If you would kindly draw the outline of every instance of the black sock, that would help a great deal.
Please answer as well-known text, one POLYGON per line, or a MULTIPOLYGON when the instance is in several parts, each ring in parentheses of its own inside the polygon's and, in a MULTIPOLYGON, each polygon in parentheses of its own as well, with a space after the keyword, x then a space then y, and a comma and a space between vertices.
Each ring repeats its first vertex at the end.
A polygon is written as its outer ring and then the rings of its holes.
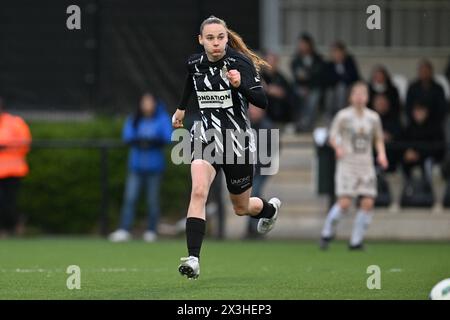
POLYGON ((267 218, 271 218, 274 216, 275 212, 275 207, 271 204, 269 203, 265 200, 261 198, 259 199, 261 199, 263 203, 263 207, 261 211, 258 215, 254 216, 250 216, 255 219, 267 218))
POLYGON ((205 220, 199 218, 195 218, 189 217, 186 221, 186 237, 189 256, 194 256, 198 258, 200 257, 200 253, 201 247, 205 233, 206 225, 205 220))

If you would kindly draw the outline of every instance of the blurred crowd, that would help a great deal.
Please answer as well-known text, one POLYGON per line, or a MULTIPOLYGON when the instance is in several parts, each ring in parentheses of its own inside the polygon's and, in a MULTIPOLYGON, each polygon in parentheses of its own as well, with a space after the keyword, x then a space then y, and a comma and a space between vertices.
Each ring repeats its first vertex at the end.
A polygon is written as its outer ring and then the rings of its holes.
POLYGON ((279 57, 273 53, 266 53, 265 58, 273 68, 263 70, 262 76, 269 101, 268 117, 279 129, 292 128, 298 133, 311 132, 318 126, 328 126, 336 112, 348 105, 347 97, 349 89, 354 82, 361 80, 366 80, 370 89, 369 107, 377 112, 381 117, 389 162, 388 172, 395 172, 399 166, 405 180, 405 185, 413 182, 412 173, 419 171, 422 175, 420 184, 431 185, 433 164, 441 163, 444 175, 448 180, 448 149, 446 142, 446 132, 450 131, 448 127, 447 118, 450 108, 443 86, 450 82, 450 58, 446 70, 441 70, 436 74, 432 64, 429 60, 423 59, 417 64, 417 77, 408 83, 405 78, 399 77, 400 81, 396 81, 387 68, 381 64, 373 66, 369 79, 363 79, 358 69, 358 63, 343 42, 337 41, 330 46, 328 58, 324 58, 315 47, 313 38, 307 34, 300 34, 296 50, 290 62, 290 77, 284 76, 279 67, 279 57), (400 92, 406 86, 406 96, 402 98, 400 92), (419 170, 413 170, 416 166, 419 170))

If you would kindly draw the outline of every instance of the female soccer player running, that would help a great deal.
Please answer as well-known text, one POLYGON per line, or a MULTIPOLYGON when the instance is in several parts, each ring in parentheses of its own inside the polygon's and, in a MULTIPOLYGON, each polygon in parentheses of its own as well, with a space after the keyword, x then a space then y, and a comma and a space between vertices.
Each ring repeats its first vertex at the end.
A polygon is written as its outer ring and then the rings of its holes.
POLYGON ((267 63, 249 49, 238 34, 228 28, 225 22, 217 17, 212 16, 201 23, 198 41, 204 48, 204 52, 190 56, 187 62, 188 73, 182 98, 178 108, 172 118, 174 128, 180 128, 185 115, 185 108, 191 95, 195 91, 198 102, 200 121, 195 123, 191 130, 191 142, 194 149, 191 166, 192 188, 186 223, 186 238, 189 257, 181 258, 182 262, 178 271, 189 278, 196 278, 200 275, 199 257, 205 231, 205 206, 209 190, 216 174, 222 169, 225 175, 228 189, 235 214, 242 216, 248 215, 258 220, 258 232, 267 233, 272 229, 277 218, 281 203, 279 199, 273 198, 268 201, 255 197, 250 197, 253 177, 253 164, 250 160, 250 154, 255 148, 247 112, 249 102, 261 108, 266 108, 267 101, 258 72, 259 67, 267 63), (214 161, 209 157, 204 157, 204 151, 213 149, 222 161, 214 161), (248 138, 242 143, 235 136, 246 132, 248 138), (232 137, 232 146, 226 143, 227 135, 232 137), (200 144, 201 148, 200 155, 195 146, 200 144), (235 161, 224 159, 231 156, 235 161), (213 130, 213 134, 207 134, 213 130))
POLYGON ((334 238, 336 226, 343 213, 347 212, 352 202, 352 198, 360 197, 359 208, 354 223, 353 230, 349 246, 350 249, 362 249, 364 235, 372 219, 374 202, 377 192, 376 174, 373 159, 373 145, 374 141, 377 152, 377 161, 382 168, 386 169, 388 165, 386 155, 381 122, 378 114, 366 107, 368 100, 368 89, 366 83, 358 82, 351 88, 350 99, 351 105, 337 113, 331 125, 329 142, 335 151, 337 162, 335 178, 336 195, 338 199, 329 212, 322 231, 321 244, 321 249, 327 249, 330 241, 334 238))

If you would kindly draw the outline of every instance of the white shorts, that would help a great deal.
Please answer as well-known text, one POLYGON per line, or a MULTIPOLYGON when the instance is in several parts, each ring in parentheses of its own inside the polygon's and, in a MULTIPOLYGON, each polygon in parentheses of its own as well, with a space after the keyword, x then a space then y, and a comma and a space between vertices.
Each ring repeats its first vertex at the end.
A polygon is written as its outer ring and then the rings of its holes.
POLYGON ((377 180, 374 168, 372 167, 359 168, 355 167, 350 167, 347 165, 343 165, 338 163, 336 168, 335 181, 335 193, 337 197, 342 197, 346 196, 351 197, 366 196, 375 198, 377 195, 377 180))

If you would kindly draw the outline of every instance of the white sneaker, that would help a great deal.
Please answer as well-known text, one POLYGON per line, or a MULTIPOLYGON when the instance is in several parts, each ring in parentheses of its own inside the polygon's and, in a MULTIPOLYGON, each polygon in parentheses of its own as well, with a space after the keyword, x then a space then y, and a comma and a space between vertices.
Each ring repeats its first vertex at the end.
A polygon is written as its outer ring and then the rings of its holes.
POLYGON ((146 242, 153 242, 157 240, 157 234, 155 232, 151 231, 146 231, 143 235, 143 240, 146 242))
POLYGON ((280 207, 281 207, 281 201, 277 198, 273 198, 268 201, 268 203, 272 204, 275 208, 275 213, 273 217, 271 218, 263 218, 259 219, 257 227, 257 231, 261 234, 263 234, 267 233, 271 230, 272 230, 274 226, 278 216, 280 207))
POLYGON ((129 241, 131 238, 131 234, 127 231, 123 229, 119 229, 109 235, 108 239, 113 242, 122 242, 129 241))
POLYGON ((193 256, 188 256, 190 257, 184 257, 180 259, 183 262, 179 265, 178 269, 180 273, 182 276, 186 275, 188 279, 196 279, 199 277, 200 271, 200 267, 198 258, 193 256))

